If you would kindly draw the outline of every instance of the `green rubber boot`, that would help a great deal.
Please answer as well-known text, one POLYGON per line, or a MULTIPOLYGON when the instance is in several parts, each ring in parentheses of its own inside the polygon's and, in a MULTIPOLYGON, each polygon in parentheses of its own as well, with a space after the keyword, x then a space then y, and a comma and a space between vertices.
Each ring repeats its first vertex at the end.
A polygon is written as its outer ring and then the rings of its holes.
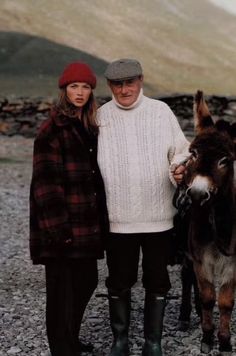
POLYGON ((130 294, 131 296, 130 290, 119 293, 115 292, 116 291, 108 290, 109 298, 109 304, 110 322, 113 335, 114 338, 111 350, 110 356, 128 356, 129 354, 128 338, 128 334, 130 319, 130 311, 131 299, 130 294))
POLYGON ((153 293, 146 292, 145 300, 144 313, 144 333, 145 341, 142 352, 142 356, 162 356, 161 342, 163 325, 163 320, 166 301, 165 297, 157 294, 153 293))

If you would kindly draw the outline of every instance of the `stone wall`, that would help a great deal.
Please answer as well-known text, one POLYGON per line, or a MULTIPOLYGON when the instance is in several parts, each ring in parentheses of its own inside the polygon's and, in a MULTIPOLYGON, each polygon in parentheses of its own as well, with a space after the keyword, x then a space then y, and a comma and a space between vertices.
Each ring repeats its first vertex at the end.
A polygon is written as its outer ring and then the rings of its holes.
MULTIPOLYGON (((50 98, 40 98, 36 99, 24 98, 14 99, 0 98, 0 135, 6 135, 10 136, 15 135, 22 135, 26 137, 34 137, 42 121, 46 119, 51 108, 54 103, 54 100, 50 98)), ((176 115, 184 132, 191 137, 193 134, 193 97, 190 95, 172 95, 157 98, 167 103, 172 109, 176 115)), ((231 122, 236 121, 236 97, 211 96, 206 98, 207 101, 214 119, 223 118, 231 122)), ((97 99, 100 106, 111 98, 108 97, 103 97, 97 99)))

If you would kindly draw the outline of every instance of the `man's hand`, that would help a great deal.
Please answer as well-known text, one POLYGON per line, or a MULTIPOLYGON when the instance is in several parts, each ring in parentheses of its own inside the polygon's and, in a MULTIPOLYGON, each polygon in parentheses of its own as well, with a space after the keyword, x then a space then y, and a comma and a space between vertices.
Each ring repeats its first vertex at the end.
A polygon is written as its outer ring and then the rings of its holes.
POLYGON ((180 166, 176 167, 172 173, 173 175, 173 177, 178 185, 179 184, 182 182, 184 174, 185 168, 185 166, 183 165, 178 165, 180 166))

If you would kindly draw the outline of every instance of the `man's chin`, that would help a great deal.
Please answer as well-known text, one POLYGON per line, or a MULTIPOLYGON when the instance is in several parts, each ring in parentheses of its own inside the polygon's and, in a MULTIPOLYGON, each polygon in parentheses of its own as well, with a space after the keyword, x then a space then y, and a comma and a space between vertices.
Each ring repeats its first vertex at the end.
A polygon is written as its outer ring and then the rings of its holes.
POLYGON ((134 100, 129 97, 125 98, 123 98, 119 100, 119 103, 123 106, 127 106, 127 107, 132 105, 135 101, 136 100, 134 100))

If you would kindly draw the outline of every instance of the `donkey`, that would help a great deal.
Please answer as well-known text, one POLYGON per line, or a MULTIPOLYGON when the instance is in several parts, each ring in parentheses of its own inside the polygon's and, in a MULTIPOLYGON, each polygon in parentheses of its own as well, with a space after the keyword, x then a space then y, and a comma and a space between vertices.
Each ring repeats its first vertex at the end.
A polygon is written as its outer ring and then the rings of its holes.
POLYGON ((188 204, 189 225, 188 230, 188 251, 191 258, 199 289, 201 304, 201 323, 203 335, 201 342, 201 352, 209 353, 213 347, 214 337, 213 309, 216 301, 216 289, 218 289, 218 303, 220 317, 218 335, 220 356, 232 355, 230 328, 230 323, 234 302, 234 295, 236 287, 236 205, 235 201, 236 195, 236 184, 234 168, 235 154, 235 129, 230 132, 230 125, 221 123, 214 124, 202 92, 198 91, 195 96, 194 113, 196 136, 190 146, 190 157, 186 165, 184 180, 186 187, 185 193, 188 204), (218 288, 214 277, 218 277, 218 288))

